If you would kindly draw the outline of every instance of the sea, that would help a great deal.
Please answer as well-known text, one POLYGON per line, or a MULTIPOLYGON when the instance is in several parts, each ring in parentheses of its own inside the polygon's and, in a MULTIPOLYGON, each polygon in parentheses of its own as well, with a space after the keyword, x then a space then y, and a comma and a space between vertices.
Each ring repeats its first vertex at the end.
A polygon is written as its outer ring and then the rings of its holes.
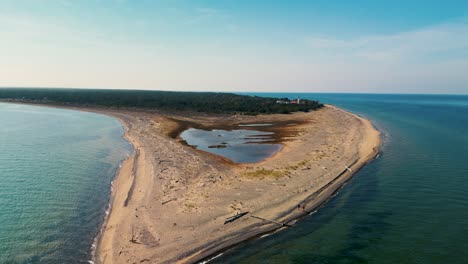
POLYGON ((131 153, 131 147, 122 137, 124 131, 120 123, 114 118, 92 113, 26 105, 0 103, 0 263, 17 264, 37 264, 88 263, 91 259, 94 240, 105 217, 110 195, 111 182, 121 161, 131 153))
MULTIPOLYGON (((356 174, 350 182, 316 212, 299 220, 293 227, 256 239, 251 240, 225 252, 210 263, 410 263, 468 263, 468 136, 468 95, 323 94, 257 93, 249 95, 313 99, 340 107, 369 119, 382 133, 383 144, 380 155, 356 174)), ((7 104, 0 104, 0 263, 86 263, 90 258, 93 241, 105 216, 112 178, 120 163, 131 151, 131 147, 122 138, 123 129, 115 119, 97 114, 42 107, 7 104)))
POLYGON ((335 105, 371 120, 382 133, 383 143, 380 156, 360 171, 332 199, 316 212, 301 219, 292 227, 262 238, 252 240, 224 253, 209 263, 261 263, 294 264, 311 263, 315 264, 366 263, 386 263, 390 264, 405 263, 437 264, 444 263, 468 263, 468 95, 411 95, 379 94, 314 94, 262 93, 249 95, 313 99, 317 99, 324 103, 335 105))

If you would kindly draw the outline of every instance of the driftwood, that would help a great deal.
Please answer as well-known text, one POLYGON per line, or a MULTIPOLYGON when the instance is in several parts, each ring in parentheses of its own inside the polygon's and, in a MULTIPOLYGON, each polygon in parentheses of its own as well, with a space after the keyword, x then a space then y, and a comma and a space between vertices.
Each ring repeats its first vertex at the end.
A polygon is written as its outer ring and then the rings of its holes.
POLYGON ((167 200, 161 203, 163 205, 172 201, 178 200, 176 199, 178 198, 174 198, 167 200))
POLYGON ((225 224, 230 223, 240 218, 249 213, 248 210, 247 212, 239 213, 233 216, 226 218, 225 222, 223 223, 225 224))

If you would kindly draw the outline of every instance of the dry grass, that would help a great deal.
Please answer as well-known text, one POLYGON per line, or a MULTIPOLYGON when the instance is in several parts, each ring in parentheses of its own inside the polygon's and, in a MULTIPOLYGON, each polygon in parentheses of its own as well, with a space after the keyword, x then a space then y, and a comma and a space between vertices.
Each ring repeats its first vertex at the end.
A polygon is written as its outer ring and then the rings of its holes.
POLYGON ((309 164, 309 161, 308 160, 305 160, 301 161, 293 165, 288 166, 287 169, 288 170, 296 170, 300 168, 304 167, 309 164))
POLYGON ((280 170, 273 170, 263 169, 264 168, 254 171, 249 171, 244 173, 244 175, 250 178, 260 179, 271 178, 277 179, 286 175, 287 173, 286 171, 280 170))

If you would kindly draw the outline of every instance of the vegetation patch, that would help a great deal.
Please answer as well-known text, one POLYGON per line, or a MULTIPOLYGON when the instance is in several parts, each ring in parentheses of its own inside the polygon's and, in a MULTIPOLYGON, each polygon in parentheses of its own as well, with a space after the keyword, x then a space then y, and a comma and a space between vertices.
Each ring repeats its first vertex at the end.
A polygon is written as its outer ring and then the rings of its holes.
POLYGON ((280 170, 273 170, 263 169, 262 167, 262 169, 254 171, 249 171, 244 173, 245 176, 252 178, 262 179, 267 178, 272 178, 277 179, 286 175, 287 173, 286 171, 280 170))
POLYGON ((309 164, 309 161, 308 160, 305 160, 301 161, 293 165, 288 166, 287 169, 290 170, 296 170, 309 164))

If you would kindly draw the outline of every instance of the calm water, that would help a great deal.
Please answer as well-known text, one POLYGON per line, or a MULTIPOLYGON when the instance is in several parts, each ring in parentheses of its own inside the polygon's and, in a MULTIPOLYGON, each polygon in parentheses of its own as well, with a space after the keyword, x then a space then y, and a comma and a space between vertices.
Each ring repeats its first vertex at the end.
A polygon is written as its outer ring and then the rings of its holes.
POLYGON ((105 214, 105 209, 108 202, 111 180, 121 160, 130 153, 131 147, 121 138, 123 131, 121 125, 115 120, 105 116, 81 112, 41 107, 7 104, 0 103, 0 263, 86 263, 90 258, 91 245, 105 214))
MULTIPOLYGON (((191 128, 181 133, 180 137, 186 141, 190 145, 194 146, 198 149, 219 155, 227 158, 236 163, 255 163, 271 156, 281 149, 281 144, 264 143, 272 140, 273 132, 266 132, 242 129, 227 131, 229 130, 204 130, 191 128)), ((249 126, 266 126, 270 124, 257 124, 253 125, 244 125, 244 127, 249 126)))
MULTIPOLYGON (((468 96, 374 95, 322 94, 300 94, 300 98, 316 98, 352 111, 371 119, 384 134, 383 152, 379 158, 359 172, 345 188, 318 212, 301 220, 295 227, 268 237, 252 241, 225 254, 211 263, 419 263, 468 263, 466 251, 468 247, 468 96)), ((290 94, 259 94, 265 95, 297 97, 290 94)))

